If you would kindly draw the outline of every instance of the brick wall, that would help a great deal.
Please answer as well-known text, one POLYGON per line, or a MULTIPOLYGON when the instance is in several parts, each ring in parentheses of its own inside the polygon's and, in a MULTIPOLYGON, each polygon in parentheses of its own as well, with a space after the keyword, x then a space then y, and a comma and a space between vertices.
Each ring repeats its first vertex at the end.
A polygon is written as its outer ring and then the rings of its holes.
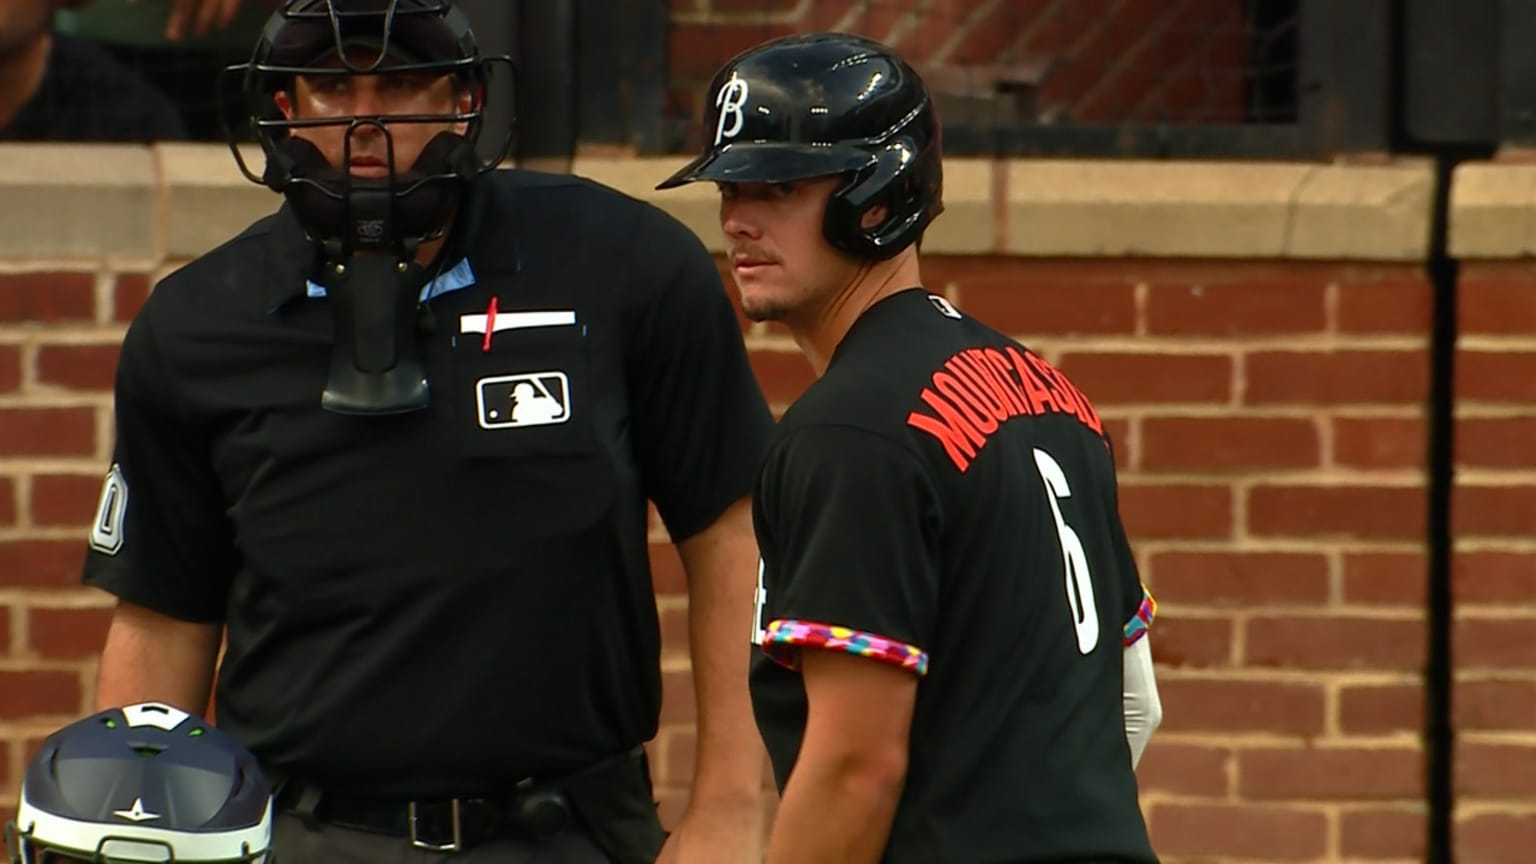
MULTIPOLYGON (((764 40, 797 32, 833 30, 868 36, 893 46, 928 73, 931 85, 951 96, 992 90, 992 72, 1001 65, 1043 73, 1033 100, 1035 116, 1061 122, 1237 122, 1243 118, 1248 47, 1241 0, 1005 0, 998 2, 863 0, 671 0, 673 26, 669 34, 669 76, 672 111, 680 120, 698 122, 698 101, 712 75, 729 57, 764 40)), ((690 142, 697 141, 697 127, 690 127, 690 142)), ((988 104, 985 111, 997 112, 998 104, 988 104)))
MULTIPOLYGON (((1144 805, 1167 864, 1262 862, 1407 862, 1421 859, 1424 831, 1421 707, 1425 640, 1425 470, 1430 295, 1420 263, 1428 218, 1427 169, 1133 164, 956 165, 944 222, 981 229, 934 231, 924 276, 960 307, 1024 338, 1092 395, 1120 444, 1124 513, 1143 572, 1163 605, 1153 641, 1167 716, 1143 763, 1144 805)), ((215 150, 170 147, 131 156, 100 190, 49 166, 59 153, 9 149, 0 195, 120 202, 91 211, 38 208, 20 240, 0 233, 0 813, 11 809, 23 764, 42 734, 87 710, 106 618, 105 599, 75 586, 85 530, 111 443, 109 383, 122 328, 157 276, 274 204, 268 193, 242 184, 215 150)), ((1536 827, 1530 800, 1536 768, 1536 471, 1536 304, 1531 265, 1490 261, 1469 266, 1463 292, 1457 510, 1459 862, 1527 862, 1536 827)), ((652 747, 667 818, 686 804, 693 740, 682 573, 674 551, 658 542, 652 550, 666 644, 664 729, 652 747)), ((779 327, 748 325, 754 366, 775 406, 785 406, 810 380, 807 368, 779 327)), ((579 162, 577 171, 642 195, 671 162, 579 162)), ((718 248, 708 189, 655 197, 718 248)), ((1492 188, 1536 189, 1524 180, 1492 188)))
POLYGON ((1536 269, 1528 263, 1476 262, 1465 269, 1459 301, 1460 338, 1457 360, 1457 483, 1453 500, 1456 549, 1453 572, 1456 607, 1453 643, 1456 661, 1454 707, 1457 730, 1457 828, 1460 850, 1467 860, 1488 860, 1503 850, 1536 848, 1536 637, 1536 269))

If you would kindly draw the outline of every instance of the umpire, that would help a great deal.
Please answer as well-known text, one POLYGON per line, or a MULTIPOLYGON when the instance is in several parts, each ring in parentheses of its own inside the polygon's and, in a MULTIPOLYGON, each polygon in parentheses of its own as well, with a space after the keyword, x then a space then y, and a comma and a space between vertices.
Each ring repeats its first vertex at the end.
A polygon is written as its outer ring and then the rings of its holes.
POLYGON ((125 335, 116 384, 116 440, 83 579, 117 596, 96 698, 102 707, 154 699, 200 713, 212 692, 219 726, 249 748, 278 783, 274 856, 285 864, 367 862, 755 862, 763 750, 753 730, 741 626, 750 616, 756 555, 747 497, 773 427, 715 266, 695 236, 660 210, 579 178, 491 170, 474 156, 489 75, 463 13, 441 0, 291 0, 273 15, 243 72, 253 131, 267 156, 263 181, 287 199, 279 211, 161 281, 125 335), (647 553, 647 500, 657 509, 686 567, 699 730, 692 803, 669 838, 658 821, 642 744, 656 734, 660 704, 659 635, 647 553))

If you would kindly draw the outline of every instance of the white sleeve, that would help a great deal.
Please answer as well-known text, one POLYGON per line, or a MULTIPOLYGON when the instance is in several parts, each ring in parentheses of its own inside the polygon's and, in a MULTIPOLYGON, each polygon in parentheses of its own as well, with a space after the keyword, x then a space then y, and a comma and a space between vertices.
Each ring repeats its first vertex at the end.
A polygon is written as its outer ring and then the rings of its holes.
POLYGON ((1123 709, 1126 733, 1132 756, 1133 769, 1137 766, 1147 743, 1162 720, 1162 710, 1156 684, 1149 635, 1145 634, 1123 651, 1124 677, 1123 709))

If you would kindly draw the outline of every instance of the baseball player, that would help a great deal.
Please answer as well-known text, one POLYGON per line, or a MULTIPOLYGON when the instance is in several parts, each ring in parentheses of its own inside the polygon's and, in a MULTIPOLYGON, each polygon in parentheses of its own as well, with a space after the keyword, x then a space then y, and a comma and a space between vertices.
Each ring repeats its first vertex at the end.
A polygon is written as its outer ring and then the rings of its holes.
POLYGON ((1155 609, 1141 583, 1118 514, 1112 445, 1090 398, 1036 352, 989 327, 923 286, 918 249, 925 229, 942 211, 940 125, 929 95, 915 70, 883 45, 845 34, 813 34, 770 41, 729 61, 710 85, 706 150, 660 186, 712 180, 720 190, 722 227, 746 316, 785 324, 819 377, 785 415, 758 482, 753 513, 762 557, 751 684, 756 715, 783 796, 767 854, 770 864, 985 862, 1156 862, 1139 807, 1134 765, 1160 714, 1146 633, 1155 609))

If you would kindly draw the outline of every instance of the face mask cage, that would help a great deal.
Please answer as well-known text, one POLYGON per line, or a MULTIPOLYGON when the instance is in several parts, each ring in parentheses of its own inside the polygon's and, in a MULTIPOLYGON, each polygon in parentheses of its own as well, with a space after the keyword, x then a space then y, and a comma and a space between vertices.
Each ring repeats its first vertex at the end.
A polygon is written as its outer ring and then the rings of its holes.
POLYGON ((513 145, 514 123, 509 120, 496 148, 486 159, 472 153, 484 132, 484 109, 491 86, 513 86, 515 68, 510 56, 481 57, 455 22, 460 13, 443 0, 361 5, 373 8, 341 8, 342 1, 290 3, 270 21, 251 61, 226 68, 217 91, 227 142, 244 177, 284 193, 295 183, 339 202, 348 198, 352 178, 343 170, 340 187, 293 174, 288 140, 295 129, 344 127, 344 159, 350 161, 354 135, 363 125, 376 128, 384 141, 388 170, 387 185, 397 196, 406 197, 425 184, 464 179, 490 171, 507 158, 513 145), (431 113, 287 118, 277 107, 272 95, 293 88, 296 77, 312 79, 370 74, 445 76, 452 78, 456 93, 455 110, 431 113), (390 128, 397 124, 464 125, 470 158, 427 166, 432 170, 413 172, 414 165, 399 165, 390 128), (268 159, 268 172, 259 176, 245 158, 229 107, 232 95, 238 92, 246 99, 246 126, 268 159), (420 34, 430 56, 453 58, 420 60, 422 47, 401 36, 402 32, 420 34), (295 49, 288 38, 290 27, 311 38, 301 43, 312 50, 295 49), (350 54, 346 49, 361 41, 370 42, 366 59, 350 54), (333 54, 338 65, 317 66, 313 58, 333 54), (294 52, 310 54, 304 62, 286 62, 294 52), (458 94, 469 93, 469 105, 463 109, 458 94), (411 174, 408 184, 400 185, 402 174, 411 174))

